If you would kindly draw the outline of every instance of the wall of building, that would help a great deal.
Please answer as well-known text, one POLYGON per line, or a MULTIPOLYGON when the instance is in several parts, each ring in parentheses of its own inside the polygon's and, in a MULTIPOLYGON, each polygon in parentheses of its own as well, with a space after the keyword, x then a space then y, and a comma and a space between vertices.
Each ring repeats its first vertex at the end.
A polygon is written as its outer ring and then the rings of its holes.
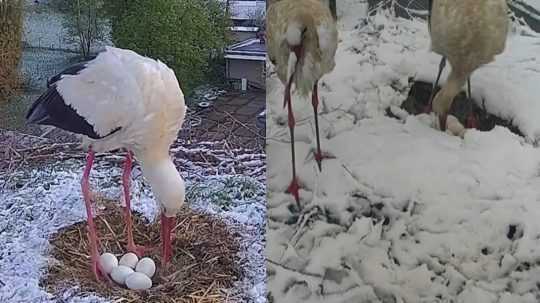
POLYGON ((243 78, 247 78, 249 82, 259 87, 264 88, 265 86, 265 79, 264 72, 265 62, 263 61, 248 60, 228 59, 227 62, 227 78, 233 80, 239 80, 243 78))
POLYGON ((248 40, 246 39, 256 38, 257 36, 257 32, 247 32, 233 31, 232 34, 232 38, 234 42, 238 42, 248 40))

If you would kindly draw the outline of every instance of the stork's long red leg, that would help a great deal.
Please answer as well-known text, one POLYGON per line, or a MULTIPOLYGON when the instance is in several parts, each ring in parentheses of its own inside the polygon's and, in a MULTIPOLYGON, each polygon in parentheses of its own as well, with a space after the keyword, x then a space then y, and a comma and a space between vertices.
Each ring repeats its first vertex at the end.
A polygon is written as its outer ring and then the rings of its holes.
POLYGON ((88 152, 86 165, 84 170, 83 177, 81 183, 83 196, 85 203, 87 213, 88 235, 90 247, 91 265, 92 270, 97 281, 99 281, 101 276, 107 276, 101 269, 99 262, 98 242, 96 228, 93 219, 91 205, 91 200, 89 186, 89 177, 91 169, 94 159, 94 151, 90 148, 88 152))
POLYGON ((123 189, 125 205, 124 210, 124 215, 126 223, 127 235, 127 247, 128 251, 132 252, 139 256, 139 257, 143 255, 145 249, 144 247, 135 245, 133 237, 133 226, 131 214, 130 199, 130 187, 132 164, 132 158, 133 156, 131 151, 128 151, 126 157, 124 164, 123 177, 123 189))
POLYGON ((438 86, 442 72, 444 69, 446 65, 446 58, 444 57, 442 57, 441 61, 440 61, 438 74, 435 82, 433 85, 428 104, 424 111, 426 113, 430 113, 432 110, 432 104, 436 89, 438 86))
POLYGON ((161 219, 161 230, 162 252, 162 265, 164 268, 170 260, 172 256, 172 240, 171 242, 172 237, 171 233, 176 223, 176 217, 168 217, 162 212, 161 219))
POLYGON ((312 102, 314 113, 315 122, 316 134, 317 147, 317 151, 315 154, 315 159, 317 162, 319 170, 322 171, 322 164, 321 164, 323 157, 321 152, 320 143, 319 127, 318 118, 318 106, 319 102, 318 95, 318 81, 315 81, 312 93, 312 102))
POLYGON ((285 98, 284 102, 287 106, 288 112, 288 124, 290 131, 291 142, 292 164, 292 181, 288 187, 286 192, 294 196, 296 203, 300 209, 299 192, 299 186, 296 175, 295 149, 294 136, 295 121, 292 108, 291 95, 291 87, 294 73, 290 78, 286 86, 285 91, 285 98))

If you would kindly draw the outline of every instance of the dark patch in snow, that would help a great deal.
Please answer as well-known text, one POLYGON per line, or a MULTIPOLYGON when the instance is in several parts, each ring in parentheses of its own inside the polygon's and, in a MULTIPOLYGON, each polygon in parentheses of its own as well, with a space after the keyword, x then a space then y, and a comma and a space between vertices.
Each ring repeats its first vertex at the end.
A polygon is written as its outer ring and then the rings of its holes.
MULTIPOLYGON (((456 96, 448 114, 455 116, 459 120, 461 124, 465 126, 468 118, 471 114, 477 118, 478 124, 478 130, 485 131, 490 131, 497 125, 507 128, 514 133, 522 137, 524 136, 517 126, 514 125, 513 122, 491 114, 486 110, 484 101, 482 107, 478 106, 478 102, 474 100, 469 100, 464 90, 456 96)), ((401 108, 410 114, 415 115, 423 113, 428 105, 429 99, 431 95, 433 84, 421 81, 415 81, 411 78, 412 85, 407 98, 401 103, 401 108)), ((387 116, 399 119, 388 107, 386 110, 387 116)), ((436 93, 440 90, 440 86, 436 88, 436 93)))

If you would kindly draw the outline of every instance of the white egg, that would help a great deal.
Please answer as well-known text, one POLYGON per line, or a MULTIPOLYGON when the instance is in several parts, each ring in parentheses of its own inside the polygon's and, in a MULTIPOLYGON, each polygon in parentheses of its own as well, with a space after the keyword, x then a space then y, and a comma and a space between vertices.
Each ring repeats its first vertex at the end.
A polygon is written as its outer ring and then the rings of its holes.
POLYGON ((138 262, 138 258, 136 254, 130 252, 121 257, 120 262, 119 260, 119 265, 123 265, 129 267, 133 269, 135 268, 138 262))
POLYGON ((125 284, 126 278, 131 274, 134 272, 132 268, 122 265, 118 265, 120 266, 114 268, 111 273, 111 278, 116 282, 121 285, 125 284))
POLYGON ((133 272, 133 273, 129 275, 126 279, 125 283, 128 288, 134 290, 143 290, 148 289, 152 286, 152 282, 150 278, 144 274, 139 272, 133 272))
POLYGON ((153 260, 147 257, 145 257, 140 260, 136 266, 135 270, 136 272, 140 272, 144 274, 150 278, 155 274, 156 268, 155 264, 153 260))
POLYGON ((118 261, 115 255, 114 255, 110 253, 103 253, 100 257, 100 264, 102 269, 108 274, 110 274, 113 269, 118 266, 118 261))

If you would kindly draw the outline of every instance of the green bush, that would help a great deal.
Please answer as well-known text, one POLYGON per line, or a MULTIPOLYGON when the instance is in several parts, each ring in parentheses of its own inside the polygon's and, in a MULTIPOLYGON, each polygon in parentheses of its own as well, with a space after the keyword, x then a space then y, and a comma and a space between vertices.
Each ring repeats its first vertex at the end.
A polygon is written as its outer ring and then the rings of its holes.
POLYGON ((22 31, 23 21, 22 16, 23 4, 23 0, 5 0, 0 2, 0 102, 10 96, 17 87, 19 83, 18 66, 22 51, 22 31))
POLYGON ((146 56, 159 59, 174 69, 184 92, 188 94, 197 86, 203 83, 213 68, 211 62, 220 57, 222 52, 228 41, 229 19, 223 6, 218 0, 128 0, 124 1, 106 1, 112 24, 112 38, 115 46, 130 49, 146 56))

